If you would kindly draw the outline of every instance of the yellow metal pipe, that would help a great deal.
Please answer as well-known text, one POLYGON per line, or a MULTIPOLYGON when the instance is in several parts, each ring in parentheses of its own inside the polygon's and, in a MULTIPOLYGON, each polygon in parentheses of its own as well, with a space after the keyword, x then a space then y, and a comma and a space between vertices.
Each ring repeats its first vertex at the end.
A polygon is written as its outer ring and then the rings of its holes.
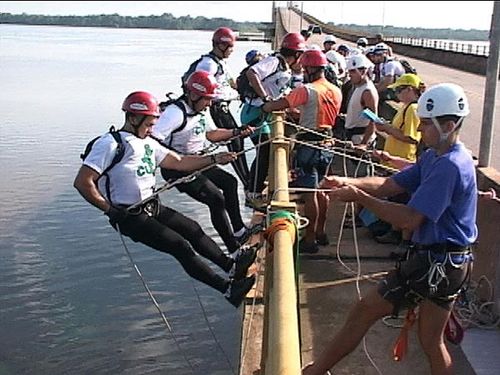
MULTIPOLYGON (((296 289, 294 270, 293 240, 287 230, 279 230, 274 234, 273 245, 274 249, 272 253, 268 253, 266 260, 266 266, 272 264, 273 269, 266 273, 268 280, 265 286, 266 300, 264 328, 262 367, 262 373, 268 375, 299 375, 301 370, 300 363, 300 352, 296 289)), ((273 162, 270 168, 273 172, 270 176, 270 192, 273 198, 272 211, 289 208, 288 177, 288 156, 289 144, 284 139, 285 126, 283 121, 284 113, 274 113, 276 120, 273 125, 273 138, 271 158, 273 162)))
POLYGON ((293 249, 293 241, 288 232, 284 230, 280 230, 275 234, 274 241, 273 262, 273 289, 270 295, 269 308, 269 338, 266 369, 265 374, 282 375, 299 375, 301 370, 297 306, 294 272, 293 249))

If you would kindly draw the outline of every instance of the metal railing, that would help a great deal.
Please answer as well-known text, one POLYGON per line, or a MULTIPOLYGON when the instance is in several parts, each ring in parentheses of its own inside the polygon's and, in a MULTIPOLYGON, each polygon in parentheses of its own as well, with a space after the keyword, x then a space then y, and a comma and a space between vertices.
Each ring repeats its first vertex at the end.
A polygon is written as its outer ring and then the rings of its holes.
POLYGON ((439 40, 418 38, 406 37, 386 37, 385 41, 415 46, 456 52, 460 53, 484 56, 489 56, 489 44, 482 45, 463 41, 459 42, 450 40, 439 40))

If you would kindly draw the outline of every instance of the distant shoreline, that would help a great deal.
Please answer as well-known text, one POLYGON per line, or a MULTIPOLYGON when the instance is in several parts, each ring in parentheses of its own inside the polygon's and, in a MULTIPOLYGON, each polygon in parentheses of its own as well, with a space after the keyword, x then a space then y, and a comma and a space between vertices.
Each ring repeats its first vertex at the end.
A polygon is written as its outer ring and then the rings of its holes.
MULTIPOLYGON (((41 26, 99 27, 106 28, 139 29, 170 30, 183 30, 212 31, 223 25, 241 33, 250 32, 263 32, 268 31, 272 28, 272 24, 268 22, 237 22, 233 20, 224 18, 213 18, 184 16, 176 17, 169 13, 165 13, 161 15, 141 16, 135 17, 113 14, 78 16, 55 16, 24 14, 0 13, 0 24, 32 25, 41 26)), ((437 29, 407 28, 388 26, 383 28, 384 35, 388 36, 443 40, 482 41, 489 41, 489 30, 437 29)), ((347 30, 352 33, 357 33, 365 35, 374 35, 380 31, 381 25, 369 25, 365 26, 352 24, 337 25, 330 23, 328 24, 338 28, 347 30)))

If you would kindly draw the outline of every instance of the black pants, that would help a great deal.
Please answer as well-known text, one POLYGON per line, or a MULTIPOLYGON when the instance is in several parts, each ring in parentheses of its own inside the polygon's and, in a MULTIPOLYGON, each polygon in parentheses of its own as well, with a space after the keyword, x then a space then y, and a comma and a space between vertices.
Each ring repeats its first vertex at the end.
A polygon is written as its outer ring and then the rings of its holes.
POLYGON ((118 225, 121 233, 129 237, 136 242, 140 242, 157 250, 174 256, 180 263, 186 272, 193 278, 223 293, 227 290, 228 280, 215 273, 202 259, 198 254, 211 261, 223 270, 227 272, 232 268, 233 260, 223 253, 214 241, 204 233, 198 223, 186 217, 180 213, 167 207, 158 204, 158 210, 152 217, 142 210, 137 214, 131 214, 118 225))
MULTIPOLYGON (((265 185, 265 181, 268 175, 269 164, 270 148, 270 142, 265 144, 257 147, 256 150, 256 156, 251 166, 249 183, 248 190, 249 192, 260 193, 264 190, 265 185)), ((261 134, 251 138, 252 142, 256 145, 269 140, 269 134, 261 134)))
MULTIPOLYGON (((229 109, 228 103, 224 102, 214 103, 210 108, 210 113, 215 124, 218 128, 231 129, 237 128, 238 126, 229 109)), ((243 185, 245 190, 248 188, 249 174, 249 170, 245 154, 243 152, 236 160, 231 163, 233 168, 238 176, 243 185)), ((227 145, 229 151, 238 153, 244 150, 244 139, 240 138, 235 138, 227 145)))
MULTIPOLYGON (((213 226, 222 239, 229 252, 233 253, 238 249, 240 245, 234 237, 234 232, 243 228, 244 224, 241 216, 237 186, 237 181, 235 177, 229 173, 218 167, 213 167, 203 172, 194 180, 188 183, 176 185, 178 190, 187 194, 194 199, 205 204, 209 207, 212 222, 213 226)), ((182 172, 173 171, 162 169, 161 172, 165 180, 174 179, 184 176, 182 172)))

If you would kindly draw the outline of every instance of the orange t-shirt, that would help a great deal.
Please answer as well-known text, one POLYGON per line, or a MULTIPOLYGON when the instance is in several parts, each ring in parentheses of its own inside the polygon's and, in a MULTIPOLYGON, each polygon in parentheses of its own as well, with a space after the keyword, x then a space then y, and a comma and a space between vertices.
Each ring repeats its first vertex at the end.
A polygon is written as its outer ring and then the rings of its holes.
POLYGON ((339 112, 342 100, 342 94, 340 89, 326 80, 325 78, 321 78, 315 81, 296 88, 289 93, 285 98, 291 108, 300 107, 301 112, 300 121, 300 125, 311 129, 330 128, 334 126, 336 118, 339 112))

